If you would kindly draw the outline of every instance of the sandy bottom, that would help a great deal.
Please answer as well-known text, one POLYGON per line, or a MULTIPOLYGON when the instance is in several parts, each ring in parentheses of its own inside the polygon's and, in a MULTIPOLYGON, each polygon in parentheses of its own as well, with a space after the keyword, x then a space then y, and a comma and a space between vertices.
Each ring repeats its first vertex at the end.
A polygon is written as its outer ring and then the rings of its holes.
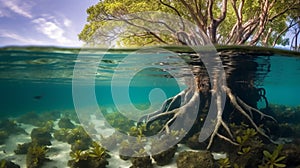
MULTIPOLYGON (((33 126, 25 124, 20 124, 23 129, 29 134, 27 135, 23 134, 13 135, 10 136, 3 145, 0 145, 0 158, 9 160, 17 164, 22 168, 26 168, 26 155, 24 154, 20 154, 16 155, 13 151, 17 149, 17 144, 22 144, 31 141, 30 134, 33 128, 37 128, 33 126)), ((41 167, 44 168, 68 168, 67 164, 69 159, 71 159, 69 155, 69 154, 71 150, 71 146, 70 144, 59 141, 52 139, 51 141, 52 145, 48 147, 50 148, 49 149, 47 153, 47 158, 51 159, 50 160, 49 162, 45 162, 45 164, 41 167)), ((119 156, 112 153, 110 153, 111 157, 111 158, 108 159, 109 165, 106 167, 111 168, 127 168, 131 165, 130 161, 125 161, 119 158, 119 156)), ((171 164, 163 167, 167 168, 172 168, 176 167, 175 159, 174 158, 174 163, 171 164)), ((153 166, 156 167, 162 167, 160 166, 153 166)), ((55 124, 57 123, 56 121, 55 124)))
MULTIPOLYGON (((20 124, 20 127, 24 129, 28 134, 24 134, 12 135, 7 139, 5 144, 0 145, 0 159, 6 159, 12 161, 17 164, 22 168, 26 168, 26 155, 19 155, 21 154, 16 155, 13 151, 17 149, 17 144, 22 144, 31 141, 30 134, 34 126, 25 124, 20 124)), ((70 159, 69 154, 71 150, 71 145, 60 141, 58 141, 53 138, 51 141, 52 145, 48 149, 47 156, 50 160, 43 165, 42 168, 64 168, 68 167, 67 164, 70 159)), ((119 158, 116 152, 109 153, 112 158, 107 159, 109 163, 108 168, 126 168, 130 167, 131 163, 130 161, 125 161, 119 158)), ((194 151, 183 145, 179 145, 176 153, 171 164, 164 166, 160 166, 156 165, 154 161, 153 162, 155 168, 163 167, 166 168, 172 168, 176 167, 176 158, 179 152, 187 150, 194 151)), ((98 122, 95 128, 103 127, 104 122, 98 122)), ((108 129, 109 130, 103 130, 100 132, 106 132, 107 134, 111 134, 112 130, 108 129)), ((55 124, 54 129, 59 129, 57 125, 57 121, 53 124, 55 124)), ((95 117, 94 116, 90 118, 95 121, 95 117)), ((218 156, 220 154, 213 154, 214 156, 218 156)))

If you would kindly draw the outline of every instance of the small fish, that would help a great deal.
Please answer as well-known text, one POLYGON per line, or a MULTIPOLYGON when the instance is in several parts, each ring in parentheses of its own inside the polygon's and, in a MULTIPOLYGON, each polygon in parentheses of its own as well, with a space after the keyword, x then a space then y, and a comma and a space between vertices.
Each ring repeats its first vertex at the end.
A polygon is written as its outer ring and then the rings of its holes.
POLYGON ((6 152, 7 151, 3 150, 3 153, 6 154, 6 152))
POLYGON ((32 97, 36 100, 38 100, 42 99, 43 96, 41 95, 36 96, 32 97))

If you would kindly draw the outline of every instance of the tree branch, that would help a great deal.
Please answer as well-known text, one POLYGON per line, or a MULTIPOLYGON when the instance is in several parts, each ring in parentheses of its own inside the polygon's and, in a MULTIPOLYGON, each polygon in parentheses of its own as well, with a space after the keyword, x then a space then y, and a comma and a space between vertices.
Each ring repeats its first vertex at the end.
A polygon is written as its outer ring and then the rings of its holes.
POLYGON ((186 30, 185 29, 185 25, 183 21, 182 17, 179 11, 174 7, 166 3, 165 3, 161 0, 160 1, 160 3, 167 7, 171 8, 172 10, 176 12, 176 13, 179 17, 182 24, 182 31, 186 30))
POLYGON ((255 45, 258 41, 260 39, 261 35, 265 29, 266 24, 268 19, 268 12, 272 6, 270 5, 272 5, 274 1, 271 3, 269 3, 269 0, 264 0, 261 5, 261 13, 259 19, 258 31, 255 33, 251 41, 250 40, 250 45, 255 45))
POLYGON ((198 26, 199 28, 203 30, 203 24, 201 24, 201 22, 198 18, 197 14, 196 14, 191 6, 184 0, 179 0, 188 10, 191 15, 191 16, 198 26))
POLYGON ((291 28, 297 24, 299 24, 300 22, 300 20, 292 24, 293 21, 291 21, 290 25, 281 31, 274 41, 272 45, 274 47, 277 43, 277 42, 282 35, 291 28))
POLYGON ((147 28, 137 25, 136 25, 133 23, 132 23, 125 19, 122 20, 128 24, 133 26, 144 30, 148 33, 152 35, 161 42, 165 44, 169 44, 166 42, 162 39, 156 34, 147 28))

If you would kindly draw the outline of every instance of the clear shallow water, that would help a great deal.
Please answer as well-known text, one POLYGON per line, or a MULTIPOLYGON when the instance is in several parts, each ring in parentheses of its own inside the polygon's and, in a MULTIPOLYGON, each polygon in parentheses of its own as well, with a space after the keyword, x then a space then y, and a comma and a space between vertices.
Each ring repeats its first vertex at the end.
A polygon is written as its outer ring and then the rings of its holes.
POLYGON ((270 102, 276 104, 281 104, 291 106, 299 106, 300 104, 300 58, 290 57, 286 57, 279 55, 275 55, 270 58, 270 71, 266 77, 263 82, 263 86, 264 86, 267 92, 267 96, 270 102))
MULTIPOLYGON (((72 94, 72 82, 74 66, 76 62, 80 62, 83 68, 79 72, 82 77, 82 88, 94 88, 99 106, 112 106, 113 100, 111 90, 126 90, 129 94, 132 104, 145 104, 150 107, 151 102, 160 104, 167 98, 173 96, 186 87, 176 80, 170 74, 171 71, 181 71, 185 65, 178 65, 174 70, 174 65, 159 65, 161 69, 154 67, 148 63, 157 62, 157 60, 150 60, 146 61, 140 55, 135 55, 134 58, 142 58, 137 60, 129 60, 124 63, 124 58, 129 55, 123 53, 117 54, 110 53, 106 54, 84 54, 85 60, 78 59, 78 53, 63 52, 55 51, 48 52, 47 51, 1 51, 0 56, 0 102, 2 116, 14 116, 31 111, 38 112, 69 109, 74 110, 72 94), (149 68, 140 69, 132 76, 128 76, 128 72, 136 69, 137 65, 142 66, 149 66, 149 68), (89 69, 94 62, 99 60, 103 56, 101 61, 97 66, 97 70, 89 73, 89 69), (156 88, 160 90, 153 90, 158 92, 151 99, 151 91, 156 88), (121 63, 123 65, 118 67, 121 63)), ((179 64, 179 62, 170 58, 169 63, 179 64)), ((90 106, 88 98, 84 98, 83 101, 87 100, 86 106, 90 106)), ((149 57, 152 55, 143 55, 149 57)))
MULTIPOLYGON (((171 52, 141 53, 132 53, 120 51, 103 54, 103 52, 84 52, 78 57, 78 50, 64 49, 39 48, 25 49, 20 48, 16 50, 0 50, 0 157, 13 161, 22 167, 26 167, 29 151, 24 155, 15 154, 15 150, 19 148, 17 144, 34 141, 33 135, 37 129, 44 130, 50 128, 53 122, 54 130, 40 137, 46 136, 52 144, 47 156, 52 160, 41 167, 66 167, 75 160, 69 156, 71 151, 78 150, 76 146, 81 143, 89 148, 86 152, 90 152, 89 140, 90 136, 94 138, 103 136, 107 140, 101 141, 101 145, 109 144, 120 149, 124 140, 118 144, 113 143, 121 137, 109 136, 117 130, 124 131, 125 135, 132 133, 144 134, 134 121, 137 121, 144 112, 152 112, 158 109, 167 98, 175 95, 187 87, 188 83, 194 80, 190 72, 191 66, 202 74, 206 75, 205 69, 202 62, 197 61, 194 55, 182 53, 178 55, 171 52), (66 129, 60 124, 67 120, 76 123, 77 127, 73 129, 66 129), (76 95, 79 95, 80 107, 77 112, 78 116, 74 113, 76 105, 76 95), (104 117, 98 112, 98 106, 103 111, 104 117), (71 147, 65 143, 62 138, 66 138, 71 147), (54 138, 50 138, 53 131, 54 138), (118 111, 122 113, 111 113, 118 111), (85 131, 80 127, 84 126, 85 131)), ((258 98, 262 98, 257 88, 264 88, 266 92, 266 97, 271 105, 267 108, 263 108, 266 104, 262 100, 258 105, 264 113, 273 115, 279 122, 263 122, 254 115, 253 118, 257 124, 266 124, 266 130, 274 140, 280 143, 290 142, 300 137, 299 131, 300 111, 299 87, 300 75, 300 56, 294 56, 278 55, 238 52, 230 50, 221 53, 221 58, 227 77, 227 84, 236 95, 254 107, 258 98)), ((236 133, 235 129, 240 129, 243 136, 251 129, 244 122, 239 114, 234 115, 226 114, 235 111, 226 105, 222 117, 225 119, 229 118, 230 128, 236 133), (235 124, 242 122, 240 126, 235 124)), ((175 160, 179 160, 179 156, 187 149, 195 149, 190 145, 197 134, 197 130, 192 129, 188 131, 191 136, 187 143, 179 144, 177 155, 167 167, 176 167, 175 160)), ((130 161, 120 161, 118 150, 109 150, 112 158, 108 159, 110 167, 129 167, 130 161)), ((229 156, 234 155, 238 157, 249 156, 238 154, 239 149, 231 150, 232 146, 217 142, 216 144, 217 151, 223 151, 229 156)), ((256 152, 251 160, 251 165, 253 160, 261 160, 255 164, 260 164, 263 159, 256 152)), ((201 112, 194 126, 201 125, 203 117, 201 112)), ((258 135, 253 140, 253 145, 262 144, 258 135)), ((269 149, 270 144, 266 143, 260 150, 269 149)), ((294 156, 285 163, 293 166, 290 160, 295 160, 294 156)), ((195 123, 188 120, 183 125, 195 123)), ((292 147, 296 153, 300 149, 292 147)), ((159 139, 165 139, 163 134, 159 139)), ((136 137, 141 142, 140 136, 136 137)), ((196 145, 200 145, 197 140, 196 145)), ((236 137, 240 136, 238 132, 236 137)), ((292 151, 290 155, 294 155, 292 151)))
MULTIPOLYGON (((49 52, 42 50, 40 51, 35 49, 34 51, 10 50, 0 50, 0 108, 2 116, 13 116, 32 111, 36 112, 51 111, 66 109, 74 109, 72 94, 72 86, 73 70, 76 62, 81 61, 77 59, 79 53, 69 50, 53 50, 49 52)), ((113 104, 111 92, 111 81, 115 75, 114 89, 127 90, 129 93, 132 104, 144 104, 150 106, 151 101, 158 104, 162 103, 165 98, 171 97, 186 87, 183 81, 188 68, 185 63, 172 56, 168 57, 168 60, 151 60, 151 54, 141 55, 136 54, 133 60, 123 62, 129 53, 109 53, 104 56, 98 67, 96 72, 82 71, 85 78, 95 78, 95 85, 93 85, 99 106, 109 106, 113 104), (137 72, 131 77, 130 72, 134 70, 137 72), (150 66, 149 68, 139 69, 137 68, 150 66), (155 62, 155 65, 150 65, 151 62, 155 62), (151 95, 151 90, 156 93, 151 95), (174 74, 178 75, 174 78, 174 74)), ((291 106, 296 106, 300 105, 300 58, 281 55, 267 56, 254 56, 249 61, 257 64, 257 69, 254 73, 256 79, 255 84, 266 89, 266 96, 271 104, 281 104, 291 106)), ((99 55, 93 53, 91 54, 86 54, 87 61, 83 64, 85 68, 95 64, 93 61, 99 59, 99 55)), ((247 61, 248 57, 241 58, 234 64, 224 61, 224 67, 234 67, 239 64, 239 60, 247 61)), ((91 83, 85 83, 82 87, 91 87, 91 83)), ((246 68, 243 72, 247 72, 246 68)))

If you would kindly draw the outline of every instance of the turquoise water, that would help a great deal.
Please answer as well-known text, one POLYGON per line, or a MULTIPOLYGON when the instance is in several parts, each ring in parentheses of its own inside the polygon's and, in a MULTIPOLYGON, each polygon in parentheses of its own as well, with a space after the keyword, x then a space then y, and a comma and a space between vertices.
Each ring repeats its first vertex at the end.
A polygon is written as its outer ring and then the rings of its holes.
MULTIPOLYGON (((70 164, 76 164, 76 158, 68 156, 73 152, 79 151, 91 152, 92 148, 96 148, 91 142, 101 140, 101 145, 108 148, 109 154, 113 157, 109 161, 109 167, 129 167, 130 161, 121 161, 119 157, 123 142, 127 142, 126 136, 119 136, 116 130, 133 136, 128 142, 140 145, 144 143, 143 137, 158 132, 164 122, 169 121, 164 118, 173 116, 154 117, 154 122, 148 120, 147 124, 141 125, 136 122, 142 115, 159 110, 166 99, 174 96, 188 87, 193 86, 194 79, 191 69, 200 77, 207 75, 205 64, 194 55, 186 53, 176 53, 167 51, 155 52, 132 52, 119 50, 111 52, 92 50, 81 52, 77 49, 39 48, 13 48, 0 50, 0 159, 4 158, 26 167, 28 157, 32 154, 29 147, 25 153, 18 153, 21 147, 16 144, 25 144, 31 140, 31 148, 41 137, 40 143, 45 143, 44 138, 52 144, 46 156, 52 160, 41 167, 66 167, 70 164)), ((289 55, 236 52, 222 52, 221 58, 226 75, 227 85, 235 96, 250 105, 275 118, 277 123, 267 117, 263 118, 245 106, 242 107, 253 121, 268 135, 263 138, 270 137, 279 144, 291 142, 296 144, 300 136, 300 59, 299 54, 289 55)), ((163 147, 166 142, 176 142, 182 138, 187 138, 187 142, 179 142, 177 153, 168 167, 176 167, 175 161, 186 149, 205 150, 207 145, 200 144, 196 139, 201 128, 205 128, 205 121, 211 112, 207 112, 209 101, 201 101, 207 97, 205 88, 210 86, 204 80, 199 82, 202 89, 198 111, 193 110, 195 105, 184 112, 185 121, 178 115, 175 122, 182 128, 190 124, 186 137, 181 137, 183 132, 171 130, 171 134, 162 135, 154 141, 148 141, 145 145, 155 149, 156 145, 163 147), (189 115, 198 112, 196 117, 189 115)), ((236 106, 227 106, 233 102, 227 101, 221 118, 226 122, 234 134, 233 141, 238 141, 238 137, 249 137, 244 145, 252 149, 254 155, 249 160, 252 164, 252 158, 259 161, 255 165, 263 164, 264 155, 256 153, 256 149, 262 150, 275 148, 274 144, 264 140, 256 131, 241 113, 237 113, 236 106), (251 129, 254 134, 250 137, 251 129)), ((235 157, 240 158, 249 157, 238 153, 244 148, 242 144, 234 146, 216 140, 208 151, 226 153, 232 162, 235 157)), ((293 165, 294 153, 290 152, 292 154, 287 153, 287 167, 293 165)), ((169 105, 168 113, 175 107, 178 99, 169 105)), ((191 96, 189 92, 184 96, 193 103, 191 96)), ((299 147, 291 149, 299 153, 299 147)))
MULTIPOLYGON (((0 98, 1 112, 2 116, 13 116, 28 112, 38 112, 68 109, 74 110, 72 95, 72 82, 74 65, 78 59, 78 52, 70 51, 44 51, 13 50, 9 51, 3 50, 0 53, 0 98)), ((161 89, 152 99, 158 104, 162 103, 164 99, 173 96, 185 87, 183 84, 175 80, 170 72, 179 74, 180 70, 187 67, 182 63, 175 64, 176 60, 168 61, 174 63, 173 65, 162 65, 161 69, 157 68, 147 68, 137 71, 132 77, 128 77, 126 72, 134 69, 144 64, 146 67, 145 58, 149 60, 149 55, 136 55, 134 62, 128 63, 123 67, 124 73, 118 75, 115 80, 120 80, 114 83, 114 89, 126 90, 130 94, 130 99, 133 104, 145 104, 151 106, 149 95, 153 89, 157 88, 161 89), (123 80, 130 80, 129 86, 123 84, 123 80), (161 70, 170 68, 172 70, 161 70)), ((300 58, 281 55, 276 55, 272 56, 257 56, 250 60, 258 64, 256 73, 255 71, 256 86, 265 88, 267 98, 269 103, 286 105, 291 106, 296 106, 300 105, 300 58)), ((122 60, 128 56, 128 53, 106 53, 101 62, 95 74, 95 84, 92 86, 88 84, 84 87, 94 87, 99 106, 110 106, 114 103, 112 98, 111 89, 111 81, 118 65, 123 64, 122 60)), ((87 55, 97 60, 100 55, 94 54, 87 55)), ((180 76, 175 79, 181 79, 184 77, 180 76)), ((224 67, 231 66, 224 63, 224 67)))
POLYGON ((275 55, 270 58, 270 71, 266 77, 263 82, 263 86, 264 86, 267 92, 267 96, 270 102, 276 104, 281 104, 291 106, 299 106, 300 104, 300 60, 299 58, 291 57, 287 57, 280 55, 275 55))
MULTIPOLYGON (((0 92, 1 112, 2 116, 15 116, 29 112, 38 112, 67 110, 74 110, 74 105, 72 95, 72 82, 74 66, 78 58, 78 53, 70 53, 67 51, 62 52, 56 51, 47 52, 43 51, 1 51, 0 56, 0 92)), ((170 73, 159 69, 151 67, 140 70, 129 80, 126 73, 120 75, 114 79, 116 81, 112 88, 111 84, 112 78, 117 66, 127 55, 123 53, 119 54, 115 54, 107 53, 102 59, 96 72, 90 76, 89 72, 83 72, 87 78, 93 78, 94 84, 83 82, 82 87, 91 88, 95 90, 97 102, 99 106, 113 106, 114 102, 112 97, 111 90, 126 90, 130 97, 130 101, 134 104, 144 104, 149 107, 151 103, 149 95, 153 89, 158 88, 161 90, 151 98, 157 103, 161 104, 165 98, 172 97, 183 89, 185 86, 179 86, 178 81, 171 77, 170 73), (122 82, 130 80, 129 86, 125 86, 122 82)), ((135 64, 143 64, 145 59, 139 59, 140 63, 136 62, 130 63, 122 68, 126 71, 134 69, 135 64)), ((92 54, 85 56, 94 59, 99 59, 103 54, 92 54)), ((180 64, 175 71, 179 71, 181 67, 180 64)), ((89 100, 85 106, 89 106, 89 100)), ((136 55, 138 57, 142 58, 142 56, 136 55)), ((88 97, 82 101, 88 100, 88 97)))

